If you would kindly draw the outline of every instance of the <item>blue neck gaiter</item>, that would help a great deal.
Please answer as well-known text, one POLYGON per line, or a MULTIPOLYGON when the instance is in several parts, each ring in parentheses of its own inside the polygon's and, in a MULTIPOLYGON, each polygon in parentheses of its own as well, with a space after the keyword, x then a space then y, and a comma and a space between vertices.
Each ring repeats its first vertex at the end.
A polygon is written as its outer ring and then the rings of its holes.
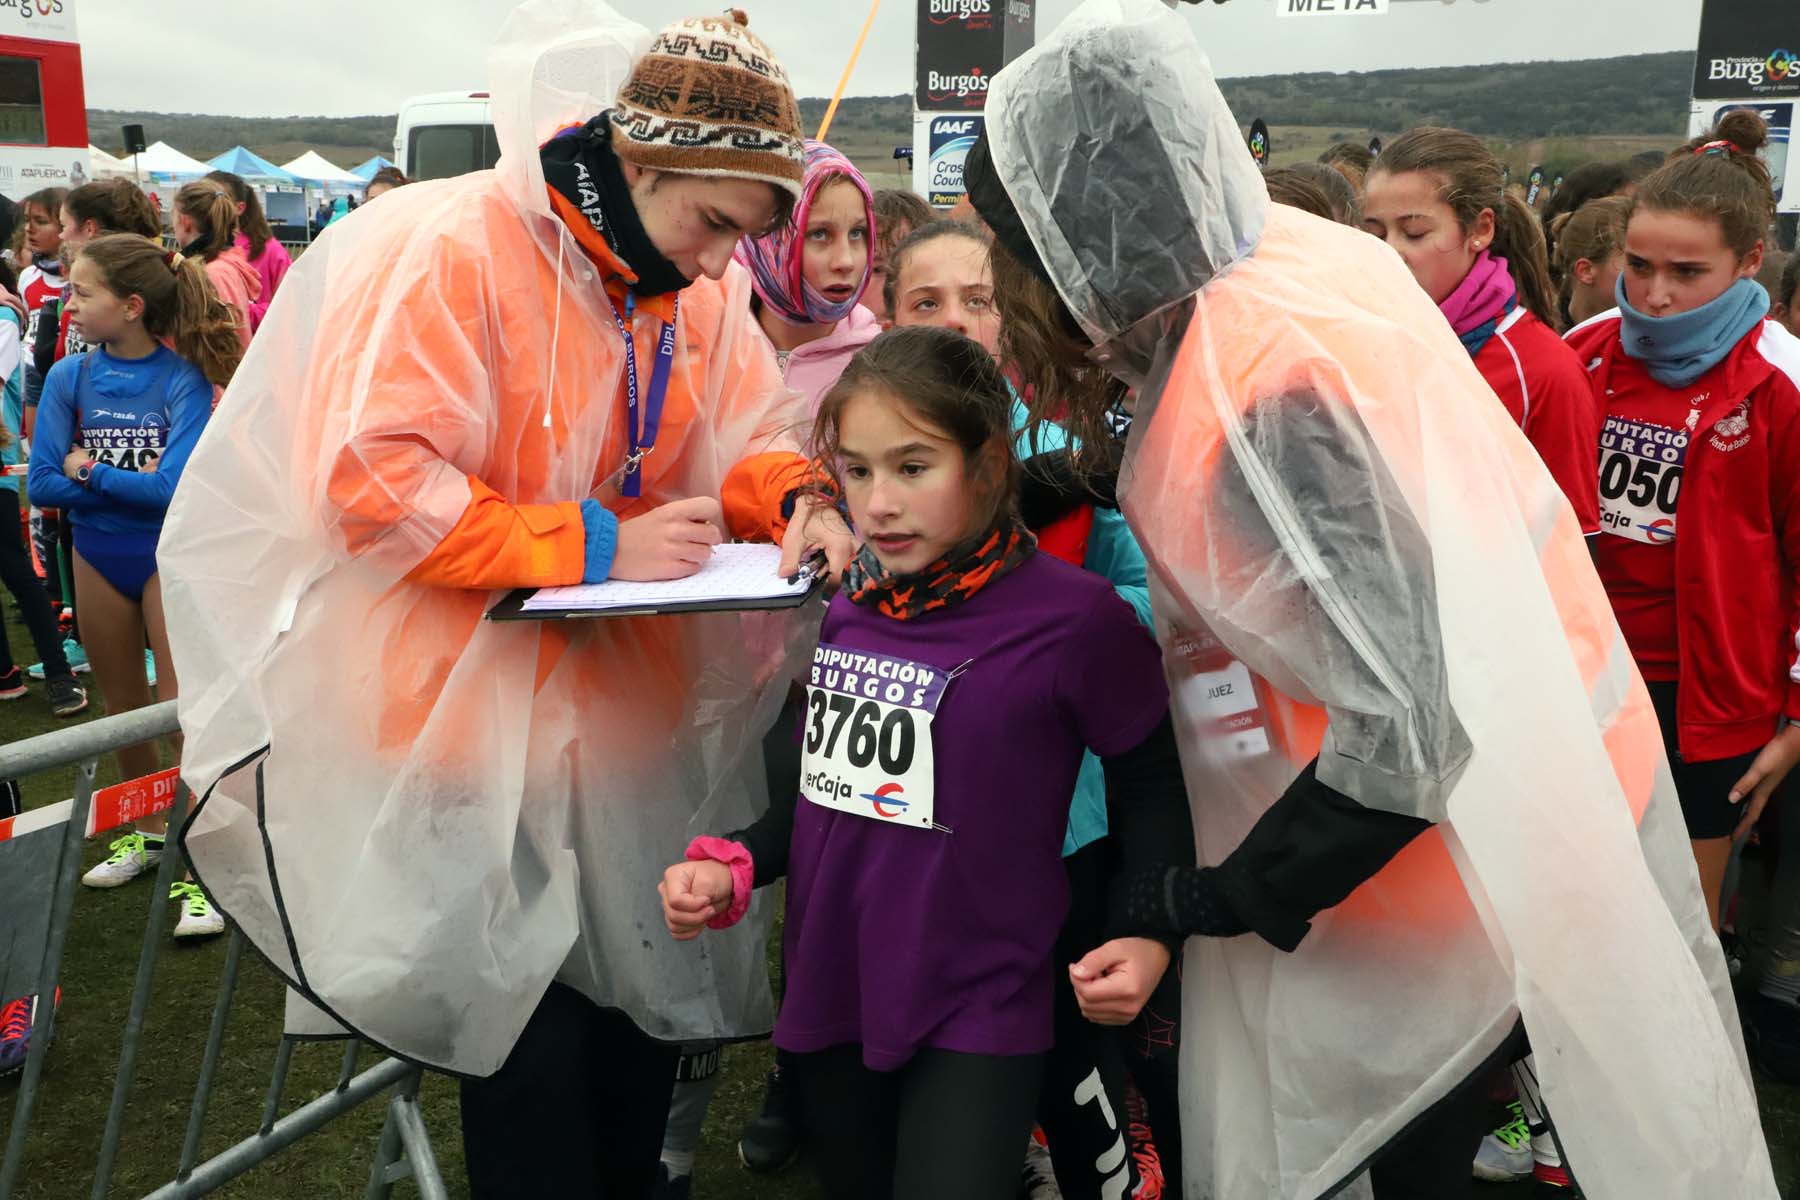
POLYGON ((1667 387, 1687 387, 1724 359, 1743 337, 1764 319, 1770 307, 1768 295, 1753 279, 1741 278, 1711 302, 1688 311, 1662 318, 1649 317, 1634 309, 1626 299, 1623 273, 1614 287, 1621 316, 1621 348, 1626 355, 1643 363, 1653 379, 1667 387))

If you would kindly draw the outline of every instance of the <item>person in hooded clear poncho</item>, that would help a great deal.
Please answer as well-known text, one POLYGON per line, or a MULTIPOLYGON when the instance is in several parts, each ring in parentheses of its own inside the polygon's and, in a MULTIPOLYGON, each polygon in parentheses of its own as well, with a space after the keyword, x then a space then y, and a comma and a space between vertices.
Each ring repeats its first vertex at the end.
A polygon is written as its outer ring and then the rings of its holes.
POLYGON ((751 281, 730 259, 736 241, 785 217, 803 178, 798 110, 781 65, 735 14, 676 22, 655 39, 594 0, 531 0, 511 16, 490 58, 499 168, 411 187, 335 225, 290 273, 173 504, 161 547, 174 651, 183 679, 184 775, 199 798, 183 846, 205 888, 310 1006, 308 1010, 399 1054, 462 1075, 469 1172, 476 1195, 589 1195, 652 1180, 678 1040, 766 1034, 773 1017, 763 960, 768 914, 699 949, 659 937, 658 866, 702 829, 752 820, 765 802, 759 746, 793 666, 784 660, 819 615, 734 614, 553 623, 484 621, 501 588, 691 575, 723 536, 782 541, 790 560, 817 543, 844 562, 853 548, 836 512, 809 493, 814 477, 791 432, 805 416, 750 318, 751 281))
POLYGON ((1589 1197, 1776 1196, 1728 981, 1686 848, 1657 725, 1565 499, 1394 252, 1362 233, 1271 203, 1186 20, 1155 0, 1089 0, 1051 38, 995 76, 967 177, 972 203, 996 233, 995 276, 1006 354, 1034 387, 1034 404, 1100 445, 1106 416, 1136 390, 1118 494, 1146 555, 1203 866, 1136 881, 1138 903, 1187 941, 1182 1036, 1185 1193, 1191 1200, 1466 1195, 1481 1122, 1477 1081, 1518 1052, 1521 1018, 1572 1170, 1589 1197))

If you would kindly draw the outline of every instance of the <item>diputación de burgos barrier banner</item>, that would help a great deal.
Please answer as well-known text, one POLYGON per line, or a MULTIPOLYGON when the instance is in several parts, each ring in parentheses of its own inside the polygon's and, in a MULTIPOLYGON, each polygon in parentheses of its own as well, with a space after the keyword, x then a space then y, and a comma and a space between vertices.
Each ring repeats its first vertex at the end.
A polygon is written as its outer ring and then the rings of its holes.
POLYGON ((1698 40, 1692 97, 1697 101, 1755 101, 1787 96, 1800 97, 1800 4, 1790 0, 1704 0, 1698 40))
POLYGON ((992 76, 1032 45, 1035 33, 1036 0, 917 0, 914 113, 914 190, 939 207, 950 207, 964 194, 961 164, 983 128, 980 119, 992 76))
POLYGON ((1738 108, 1748 108, 1760 114, 1769 126, 1769 142, 1761 153, 1769 165, 1775 188, 1778 213, 1800 213, 1800 157, 1790 152, 1796 110, 1800 108, 1800 96, 1776 101, 1752 99, 1718 101, 1697 101, 1691 106, 1689 132, 1692 138, 1713 128, 1725 113, 1738 108))

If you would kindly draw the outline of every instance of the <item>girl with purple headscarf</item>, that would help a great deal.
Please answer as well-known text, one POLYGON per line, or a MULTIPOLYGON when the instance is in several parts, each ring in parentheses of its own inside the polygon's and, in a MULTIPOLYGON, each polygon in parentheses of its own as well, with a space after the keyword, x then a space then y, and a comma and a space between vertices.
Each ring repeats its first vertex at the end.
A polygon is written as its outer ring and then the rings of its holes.
POLYGON ((757 320, 777 354, 788 386, 806 395, 814 409, 854 354, 880 332, 879 321, 860 302, 870 279, 875 227, 872 193, 864 178, 842 154, 827 144, 809 140, 806 144, 806 170, 803 195, 790 221, 770 234, 741 241, 734 257, 752 274, 757 320))

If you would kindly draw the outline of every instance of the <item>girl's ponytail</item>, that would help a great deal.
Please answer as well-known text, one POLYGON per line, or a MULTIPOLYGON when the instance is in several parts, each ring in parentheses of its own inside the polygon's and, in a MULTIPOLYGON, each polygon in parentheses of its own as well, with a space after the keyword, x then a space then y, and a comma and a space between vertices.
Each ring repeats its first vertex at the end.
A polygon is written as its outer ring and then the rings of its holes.
POLYGON ((1551 329, 1561 332, 1563 326, 1550 277, 1547 246, 1542 225, 1533 209, 1519 196, 1509 191, 1495 210, 1496 232, 1493 253, 1505 258, 1518 292, 1518 301, 1551 329))
POLYGON ((236 202, 225 188, 210 179, 202 179, 185 185, 176 193, 175 210, 188 218, 196 225, 198 237, 185 249, 209 262, 234 245, 237 228, 236 202))
POLYGON ((197 257, 174 255, 171 263, 175 276, 173 311, 165 335, 170 337, 178 354, 199 368, 212 385, 221 388, 228 386, 242 358, 243 350, 236 311, 220 299, 212 284, 203 261, 197 257))
POLYGON ((1740 258, 1750 253, 1767 235, 1775 217, 1775 201, 1771 171, 1758 152, 1768 143, 1769 133, 1765 120, 1752 109, 1736 109, 1724 115, 1716 127, 1670 157, 1667 163, 1642 181, 1632 199, 1632 214, 1643 208, 1659 211, 1688 213, 1718 221, 1727 244, 1740 258))

